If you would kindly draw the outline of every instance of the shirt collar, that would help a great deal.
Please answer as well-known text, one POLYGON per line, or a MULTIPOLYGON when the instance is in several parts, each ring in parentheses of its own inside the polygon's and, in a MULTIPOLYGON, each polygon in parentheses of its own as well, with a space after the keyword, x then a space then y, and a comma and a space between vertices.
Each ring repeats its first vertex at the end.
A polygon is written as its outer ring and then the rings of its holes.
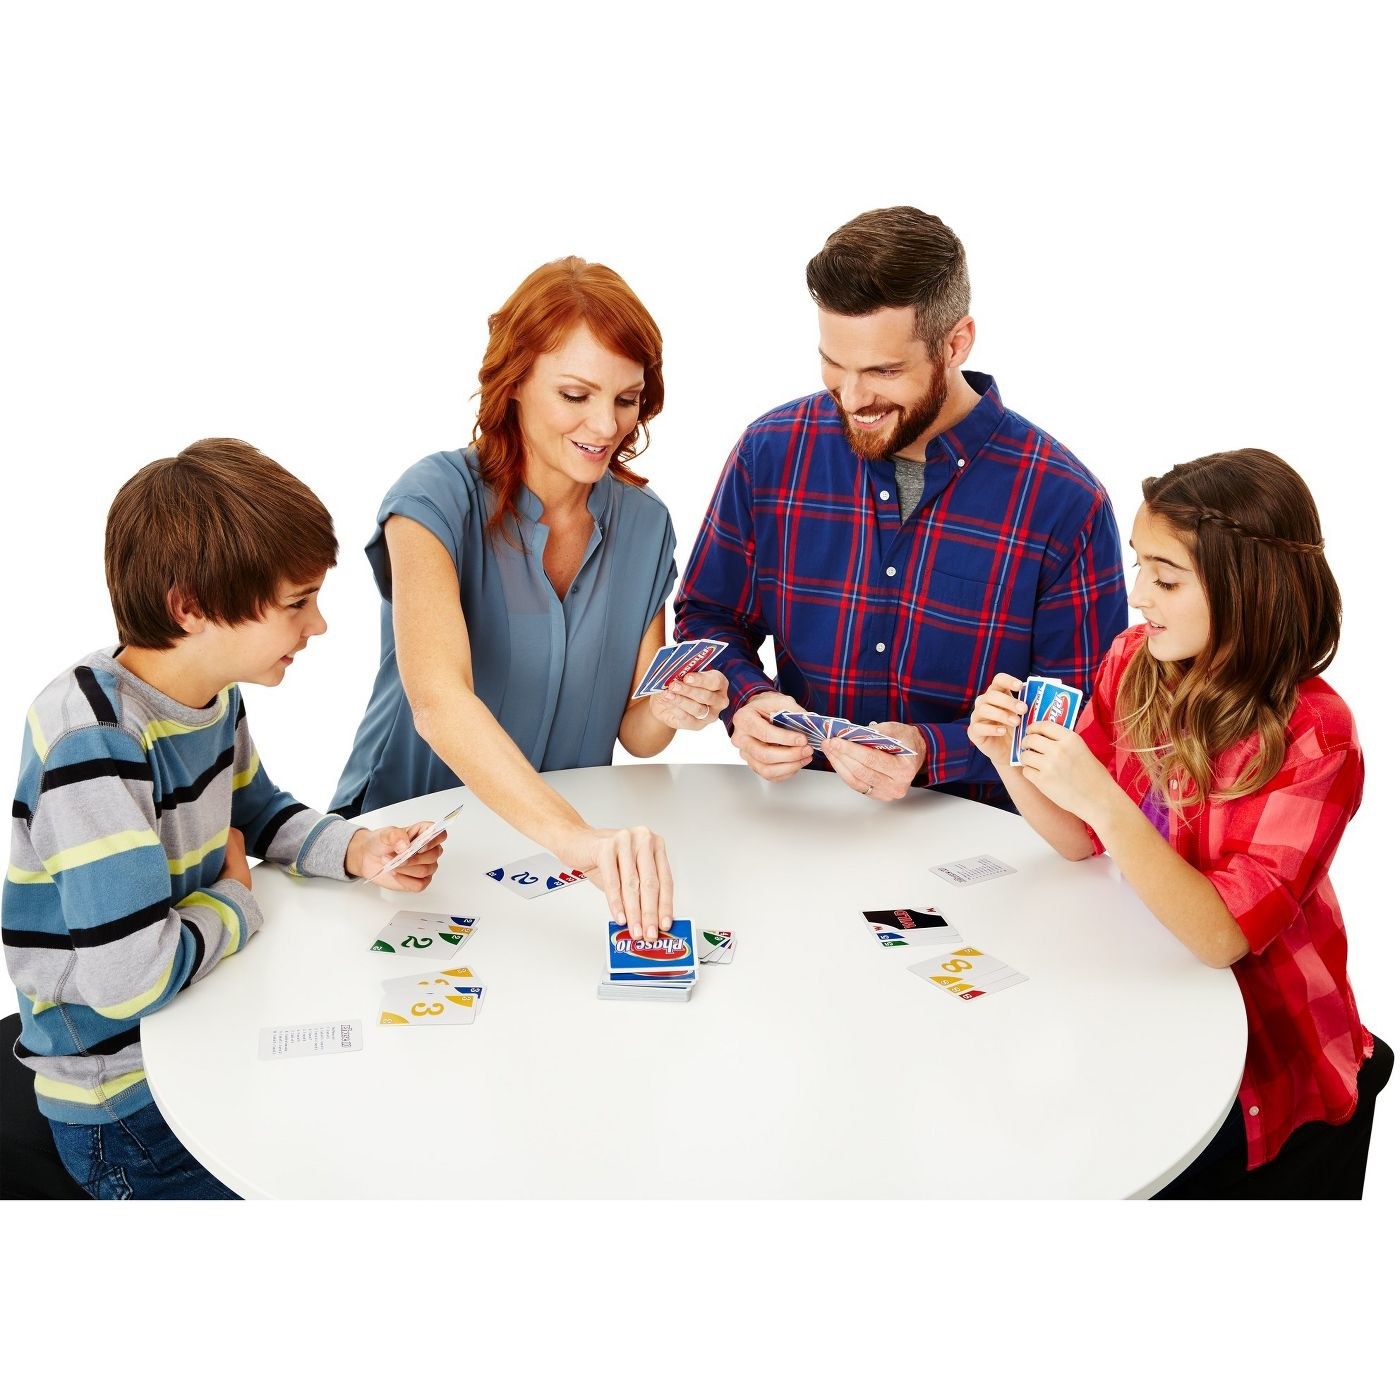
POLYGON ((963 375, 970 386, 981 396, 975 407, 960 421, 932 440, 926 447, 925 464, 943 461, 952 469, 971 461, 993 437, 1006 414, 994 377, 987 374, 964 370, 963 375))
MULTIPOLYGON (((602 521, 618 484, 610 470, 590 490, 587 507, 597 523, 602 521)), ((518 495, 517 506, 521 519, 533 525, 538 523, 543 513, 543 505, 539 498, 522 482, 518 495)))

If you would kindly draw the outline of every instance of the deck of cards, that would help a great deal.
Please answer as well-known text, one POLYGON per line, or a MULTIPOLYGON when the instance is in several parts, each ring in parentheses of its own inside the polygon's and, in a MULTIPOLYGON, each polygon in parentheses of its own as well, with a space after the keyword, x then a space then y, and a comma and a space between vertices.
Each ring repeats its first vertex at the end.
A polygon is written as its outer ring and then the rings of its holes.
POLYGON ((1041 721, 1055 723, 1069 729, 1073 729, 1083 698, 1082 691, 1051 678, 1033 676, 1027 678, 1022 687, 1021 697, 1027 708, 1013 737, 1010 761, 1012 766, 1021 766, 1021 745, 1031 724, 1041 721))
POLYGON ((598 987, 598 996, 604 999, 681 1001, 688 1000, 696 982, 698 957, 696 944, 689 920, 674 920, 670 929, 653 940, 636 939, 627 925, 610 922, 608 926, 608 963, 598 987))
POLYGON ((837 716, 826 716, 806 711, 780 711, 768 716, 771 723, 804 735, 817 749, 829 738, 841 739, 897 756, 907 756, 915 752, 898 741, 871 728, 837 716))
POLYGON ((631 698, 636 699, 664 691, 671 682, 695 672, 707 669, 728 644, 717 639, 699 639, 665 646, 659 649, 631 698))
POLYGON ((380 1025, 413 1027, 417 1026, 470 1024, 475 1020, 484 991, 469 967, 463 966, 439 972, 428 972, 390 979, 383 982, 379 1021, 380 1025))

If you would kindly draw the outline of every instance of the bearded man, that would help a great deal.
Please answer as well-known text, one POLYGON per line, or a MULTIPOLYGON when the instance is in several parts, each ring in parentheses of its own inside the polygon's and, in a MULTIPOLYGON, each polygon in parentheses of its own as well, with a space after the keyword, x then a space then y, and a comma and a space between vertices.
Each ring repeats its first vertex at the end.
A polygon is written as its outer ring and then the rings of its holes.
POLYGON ((720 639, 729 644, 715 664, 727 675, 731 702, 724 715, 733 743, 755 774, 779 782, 813 762, 829 767, 860 795, 887 802, 927 786, 1011 808, 990 764, 970 743, 965 726, 975 698, 998 673, 1051 676, 1088 694, 1098 662, 1127 621, 1121 545, 1110 502, 1102 485, 1066 448, 1005 406, 993 378, 964 368, 975 339, 965 252, 956 235, 936 216, 905 206, 864 212, 837 230, 807 266, 807 285, 817 305, 823 392, 779 407, 747 427, 723 469, 676 600, 676 637, 720 639), (900 756, 839 739, 826 740, 818 754, 804 734, 771 723, 771 714, 796 708, 872 725, 913 752, 900 756), (757 649, 773 637, 777 681, 766 676, 757 649))

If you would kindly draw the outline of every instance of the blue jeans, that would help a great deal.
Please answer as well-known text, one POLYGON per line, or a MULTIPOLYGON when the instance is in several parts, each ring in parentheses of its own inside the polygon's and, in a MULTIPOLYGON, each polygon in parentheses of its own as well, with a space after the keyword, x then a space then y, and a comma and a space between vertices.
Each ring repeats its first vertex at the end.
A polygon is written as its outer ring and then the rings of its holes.
POLYGON ((97 1199, 240 1199, 206 1170, 181 1145, 153 1103, 128 1116, 99 1125, 49 1122, 56 1148, 66 1170, 88 1195, 97 1199))

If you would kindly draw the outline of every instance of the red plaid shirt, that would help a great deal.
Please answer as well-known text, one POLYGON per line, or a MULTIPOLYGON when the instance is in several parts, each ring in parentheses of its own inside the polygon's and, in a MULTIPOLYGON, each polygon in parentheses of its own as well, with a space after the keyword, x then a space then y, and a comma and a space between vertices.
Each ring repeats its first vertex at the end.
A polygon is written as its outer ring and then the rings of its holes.
MULTIPOLYGON (((1356 1108, 1358 1065, 1373 1052, 1373 1039, 1361 1024, 1346 971, 1347 937, 1327 871, 1345 828, 1360 803, 1364 766, 1351 711, 1327 683, 1314 677, 1301 685, 1297 707, 1287 726, 1287 746, 1281 769, 1265 787, 1246 797, 1209 801, 1184 820, 1170 811, 1170 845, 1212 882, 1249 943, 1250 952, 1232 966, 1247 1013, 1248 1043, 1240 1093, 1251 1170, 1274 1158, 1294 1129, 1311 1120, 1344 1123, 1356 1108)), ((1127 794, 1140 803, 1147 790, 1146 772, 1134 754, 1113 741, 1113 718, 1122 671, 1146 638, 1141 625, 1121 634, 1105 659, 1077 730, 1127 794)), ((1259 745, 1251 738, 1230 748, 1215 764, 1218 784, 1231 786, 1259 745)))
POLYGON ((929 753, 921 783, 1000 806, 1012 805, 991 764, 970 743, 965 726, 974 700, 997 672, 1050 675, 1086 691, 1109 643, 1128 622, 1120 540, 1110 502, 1101 484, 1063 446, 1005 406, 990 376, 963 371, 981 399, 966 417, 927 445, 923 499, 902 523, 893 462, 859 458, 847 444, 834 400, 825 392, 777 408, 748 427, 728 460, 702 526, 674 607, 677 638, 715 637, 730 644, 715 664, 729 680, 732 713, 755 694, 776 688, 760 666, 757 649, 768 636, 774 637, 778 688, 810 710, 863 722, 892 720, 920 727, 929 753))

